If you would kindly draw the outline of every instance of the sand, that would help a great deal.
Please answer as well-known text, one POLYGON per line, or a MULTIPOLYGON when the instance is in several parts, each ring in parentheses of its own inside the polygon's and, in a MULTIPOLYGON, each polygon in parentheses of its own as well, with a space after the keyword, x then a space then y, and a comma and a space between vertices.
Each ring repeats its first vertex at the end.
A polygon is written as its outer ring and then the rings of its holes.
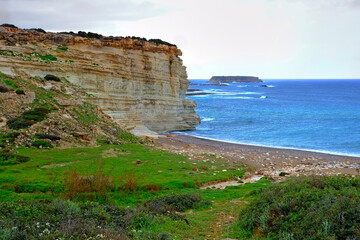
POLYGON ((248 176, 266 176, 276 180, 285 178, 289 176, 312 175, 335 175, 339 174, 358 175, 360 168, 360 157, 353 157, 299 150, 285 149, 239 144, 230 143, 199 138, 187 135, 173 135, 171 137, 161 138, 156 141, 157 146, 162 149, 179 154, 195 156, 205 154, 215 154, 223 158, 228 158, 242 163, 249 168, 248 176), (285 177, 278 176, 281 172, 286 173, 285 177))

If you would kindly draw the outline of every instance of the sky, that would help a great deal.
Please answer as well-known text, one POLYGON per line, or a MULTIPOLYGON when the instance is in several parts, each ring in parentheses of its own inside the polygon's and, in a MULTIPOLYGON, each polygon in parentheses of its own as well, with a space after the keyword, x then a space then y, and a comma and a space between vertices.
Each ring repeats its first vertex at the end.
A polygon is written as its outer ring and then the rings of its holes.
POLYGON ((189 79, 208 79, 212 76, 240 75, 255 76, 265 79, 314 78, 360 78, 360 0, 105 0, 0 0, 0 23, 10 23, 22 28, 41 28, 47 31, 89 31, 111 36, 136 36, 148 38, 158 38, 177 45, 182 51, 184 64, 187 68, 189 79))

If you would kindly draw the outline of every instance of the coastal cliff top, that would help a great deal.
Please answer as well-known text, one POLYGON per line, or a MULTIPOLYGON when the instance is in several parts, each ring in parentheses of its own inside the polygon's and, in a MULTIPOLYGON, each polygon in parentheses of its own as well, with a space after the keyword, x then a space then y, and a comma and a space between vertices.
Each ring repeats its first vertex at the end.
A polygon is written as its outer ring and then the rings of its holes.
POLYGON ((80 44, 98 47, 106 47, 104 46, 126 49, 141 50, 151 52, 157 52, 171 54, 178 56, 182 55, 181 51, 176 45, 168 43, 159 39, 152 39, 148 40, 144 38, 134 37, 115 37, 111 36, 107 37, 99 34, 88 32, 88 33, 80 31, 78 33, 70 32, 65 32, 57 33, 47 32, 41 29, 21 29, 8 24, 0 25, 0 41, 2 41, 9 46, 20 45, 31 43, 37 44, 41 43, 63 45, 68 46, 80 44))
POLYGON ((210 83, 225 83, 240 82, 238 83, 245 82, 262 82, 262 80, 257 77, 249 76, 214 76, 207 82, 210 83))

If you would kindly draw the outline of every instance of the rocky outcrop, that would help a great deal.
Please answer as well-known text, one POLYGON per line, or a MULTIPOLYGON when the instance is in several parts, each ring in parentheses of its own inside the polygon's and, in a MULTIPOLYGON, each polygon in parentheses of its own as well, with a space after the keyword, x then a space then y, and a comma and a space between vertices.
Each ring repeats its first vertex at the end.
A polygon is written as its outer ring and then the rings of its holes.
POLYGON ((104 111, 123 127, 129 130, 134 129, 138 126, 142 129, 147 128, 152 131, 186 130, 193 129, 195 125, 199 123, 199 117, 194 110, 196 102, 185 98, 186 91, 189 85, 187 78, 186 68, 179 57, 183 54, 176 46, 152 43, 139 39, 116 37, 104 37, 100 39, 91 39, 67 34, 45 33, 32 30, 25 30, 12 28, 0 27, 0 72, 12 75, 26 75, 43 77, 50 74, 82 87, 89 95, 84 100, 99 105, 104 111))
POLYGON ((210 83, 229 83, 236 82, 240 83, 245 82, 243 83, 250 82, 263 82, 258 77, 246 76, 214 76, 207 82, 210 83))

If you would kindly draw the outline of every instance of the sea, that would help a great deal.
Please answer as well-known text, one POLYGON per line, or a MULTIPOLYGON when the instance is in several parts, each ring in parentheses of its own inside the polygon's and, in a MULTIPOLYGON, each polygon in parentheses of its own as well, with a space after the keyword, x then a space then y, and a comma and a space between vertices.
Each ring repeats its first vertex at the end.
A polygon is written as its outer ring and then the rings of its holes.
POLYGON ((306 150, 335 154, 360 157, 360 80, 345 80, 341 79, 335 80, 308 80, 284 80, 268 79, 261 83, 231 83, 221 86, 205 84, 207 80, 190 80, 189 93, 201 95, 186 96, 197 103, 196 112, 201 116, 201 124, 193 131, 187 131, 185 134, 203 138, 251 145, 306 150))

